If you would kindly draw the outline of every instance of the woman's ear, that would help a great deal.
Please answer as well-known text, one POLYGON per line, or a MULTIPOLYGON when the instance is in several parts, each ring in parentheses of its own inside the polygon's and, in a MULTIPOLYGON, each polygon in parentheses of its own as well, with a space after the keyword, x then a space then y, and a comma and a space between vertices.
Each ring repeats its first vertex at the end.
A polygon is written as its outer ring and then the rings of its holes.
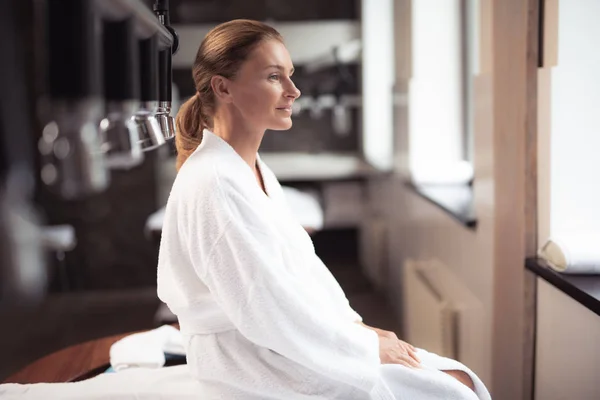
POLYGON ((211 85, 213 92, 217 98, 219 98, 222 102, 229 103, 233 100, 231 99, 230 86, 230 81, 226 78, 220 75, 216 75, 211 78, 211 85))

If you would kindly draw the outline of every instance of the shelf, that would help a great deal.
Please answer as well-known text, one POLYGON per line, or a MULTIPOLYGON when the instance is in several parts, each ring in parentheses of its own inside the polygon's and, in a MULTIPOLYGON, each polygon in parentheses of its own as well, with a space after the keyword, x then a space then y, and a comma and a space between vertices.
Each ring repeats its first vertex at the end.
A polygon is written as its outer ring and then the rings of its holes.
POLYGON ((527 269, 543 279, 596 314, 600 316, 600 275, 575 275, 558 273, 549 267, 544 260, 536 258, 528 258, 526 261, 526 269, 527 269))

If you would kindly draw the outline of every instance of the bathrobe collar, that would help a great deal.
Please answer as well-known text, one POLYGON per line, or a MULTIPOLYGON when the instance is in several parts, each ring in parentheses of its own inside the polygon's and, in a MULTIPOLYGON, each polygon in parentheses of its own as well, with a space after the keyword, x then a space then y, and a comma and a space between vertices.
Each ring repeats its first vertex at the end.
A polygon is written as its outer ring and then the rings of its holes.
MULTIPOLYGON (((205 128, 203 131, 203 137, 201 143, 194 153, 206 147, 212 148, 216 148, 231 156, 232 160, 235 159, 237 164, 243 164, 245 169, 249 172, 253 179, 256 180, 254 173, 250 167, 229 143, 211 131, 205 128)), ((258 186, 259 190, 268 198, 272 198, 273 192, 273 188, 271 183, 267 176, 265 167, 258 153, 256 155, 257 168, 258 168, 262 178, 266 193, 262 189, 259 184, 258 186)))

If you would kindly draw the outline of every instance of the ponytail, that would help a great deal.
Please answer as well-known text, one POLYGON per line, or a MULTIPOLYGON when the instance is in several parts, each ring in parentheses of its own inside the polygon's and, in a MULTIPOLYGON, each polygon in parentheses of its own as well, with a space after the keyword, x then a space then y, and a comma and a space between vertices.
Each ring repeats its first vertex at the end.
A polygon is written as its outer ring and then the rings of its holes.
POLYGON ((202 132, 205 126, 201 106, 201 101, 198 92, 181 106, 176 118, 176 136, 175 141, 177 152, 176 169, 178 171, 186 160, 195 150, 201 142, 203 136, 202 132))

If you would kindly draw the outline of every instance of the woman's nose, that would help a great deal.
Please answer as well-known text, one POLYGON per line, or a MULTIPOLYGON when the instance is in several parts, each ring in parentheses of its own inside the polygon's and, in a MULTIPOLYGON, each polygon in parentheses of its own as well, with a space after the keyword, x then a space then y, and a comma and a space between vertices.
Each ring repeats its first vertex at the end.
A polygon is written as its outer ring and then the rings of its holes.
POLYGON ((290 87, 286 96, 287 97, 293 98, 296 99, 301 96, 301 91, 296 87, 294 83, 290 81, 290 87))

